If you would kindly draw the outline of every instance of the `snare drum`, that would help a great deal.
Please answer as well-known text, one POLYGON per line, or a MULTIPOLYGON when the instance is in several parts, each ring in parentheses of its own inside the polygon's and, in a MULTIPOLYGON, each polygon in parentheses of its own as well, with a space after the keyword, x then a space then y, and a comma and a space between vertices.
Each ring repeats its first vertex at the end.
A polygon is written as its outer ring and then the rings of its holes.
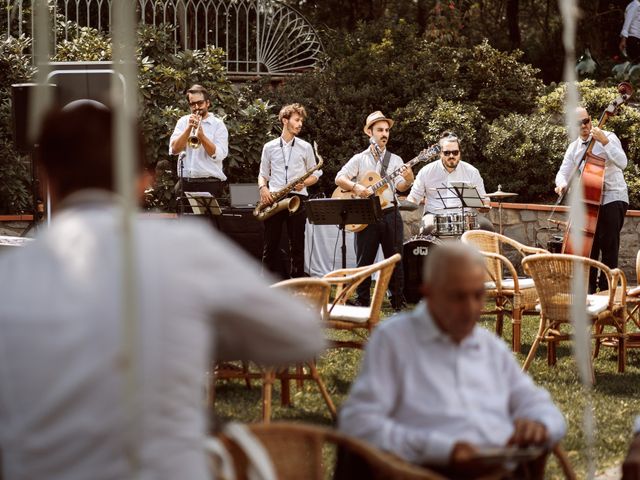
POLYGON ((425 262, 430 248, 433 244, 430 240, 425 237, 419 235, 411 238, 408 241, 404 242, 402 259, 403 263, 404 281, 404 296, 408 303, 416 303, 421 300, 420 286, 422 283, 422 274, 425 262))
POLYGON ((438 236, 459 236, 468 230, 474 230, 479 228, 477 213, 473 212, 465 212, 464 215, 461 213, 451 213, 435 215, 434 223, 435 225, 435 234, 438 236))

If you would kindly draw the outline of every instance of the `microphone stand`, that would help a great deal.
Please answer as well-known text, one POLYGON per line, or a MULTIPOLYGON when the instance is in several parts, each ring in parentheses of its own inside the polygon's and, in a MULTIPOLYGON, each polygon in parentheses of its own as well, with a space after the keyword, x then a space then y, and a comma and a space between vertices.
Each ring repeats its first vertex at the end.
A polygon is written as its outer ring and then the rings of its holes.
POLYGON ((179 199, 178 215, 183 217, 184 213, 184 174, 183 176, 184 170, 184 159, 186 156, 186 152, 182 151, 178 156, 179 172, 179 180, 180 184, 179 193, 179 199))

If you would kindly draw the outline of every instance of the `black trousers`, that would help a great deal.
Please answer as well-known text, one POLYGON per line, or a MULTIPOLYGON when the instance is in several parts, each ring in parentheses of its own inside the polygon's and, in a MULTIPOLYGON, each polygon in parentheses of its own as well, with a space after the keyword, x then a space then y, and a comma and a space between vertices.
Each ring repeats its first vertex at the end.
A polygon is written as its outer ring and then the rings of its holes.
POLYGON ((640 39, 636 37, 628 36, 626 44, 626 49, 628 60, 632 63, 637 63, 640 59, 640 39))
POLYGON ((282 273, 282 267, 283 262, 280 249, 280 245, 283 227, 286 224, 287 233, 289 241, 289 253, 290 257, 289 272, 285 272, 285 278, 287 274, 292 278, 301 277, 305 275, 304 268, 304 258, 306 215, 305 202, 307 197, 299 196, 301 200, 301 204, 297 212, 291 215, 287 210, 282 211, 265 220, 264 223, 264 234, 262 263, 265 268, 277 275, 282 273))
MULTIPOLYGON (((600 206, 599 214, 590 257, 603 263, 610 268, 616 268, 618 265, 618 256, 620 244, 620 232, 624 223, 625 215, 628 208, 628 203, 621 201, 615 201, 600 206)), ((595 269, 591 269, 589 279, 589 292, 594 293, 598 286, 602 291, 608 288, 606 276, 601 275, 599 279, 596 278, 598 271, 595 269)))
MULTIPOLYGON (((370 265, 374 263, 379 246, 381 245, 385 259, 397 253, 401 253, 403 245, 403 221, 400 212, 396 209, 390 207, 389 211, 385 210, 382 219, 376 223, 368 225, 365 229, 355 234, 355 249, 358 267, 370 265)), ((389 286, 392 296, 392 304, 401 302, 403 298, 404 278, 402 262, 398 262, 395 267, 389 286)), ((371 279, 368 278, 357 287, 357 300, 363 304, 368 304, 370 300, 371 279)))

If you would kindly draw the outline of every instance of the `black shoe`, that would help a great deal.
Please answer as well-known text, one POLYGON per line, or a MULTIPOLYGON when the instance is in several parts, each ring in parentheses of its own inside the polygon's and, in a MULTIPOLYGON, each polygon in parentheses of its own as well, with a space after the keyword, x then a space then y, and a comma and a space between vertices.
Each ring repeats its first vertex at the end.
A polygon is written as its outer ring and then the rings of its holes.
POLYGON ((397 312, 404 310, 407 306, 407 304, 404 298, 403 297, 399 298, 392 297, 390 301, 392 308, 397 312))

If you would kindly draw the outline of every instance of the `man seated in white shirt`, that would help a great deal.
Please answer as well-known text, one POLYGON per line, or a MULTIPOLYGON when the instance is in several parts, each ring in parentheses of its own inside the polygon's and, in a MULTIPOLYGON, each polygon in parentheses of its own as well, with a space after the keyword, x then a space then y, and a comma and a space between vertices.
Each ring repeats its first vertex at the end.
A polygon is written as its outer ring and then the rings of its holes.
POLYGON ((452 242, 430 249, 421 289, 425 298, 413 311, 400 314, 378 326, 370 338, 360 372, 340 413, 339 427, 343 432, 363 439, 412 463, 450 468, 459 473, 477 471, 482 466, 476 455, 482 448, 489 447, 544 445, 550 448, 564 436, 566 427, 563 416, 553 403, 548 392, 536 386, 528 375, 522 371, 506 344, 492 333, 477 325, 485 301, 484 290, 485 267, 483 258, 470 246, 452 242))
MULTIPOLYGON (((47 116, 39 142, 39 159, 46 172, 55 214, 51 225, 28 245, 0 255, 0 275, 6 280, 0 290, 0 441, 3 480, 24 479, 71 480, 102 479, 208 480, 213 478, 205 448, 208 419, 203 397, 206 374, 214 359, 253 360, 265 364, 281 364, 313 358, 325 344, 318 318, 289 294, 269 288, 270 279, 255 274, 260 267, 217 232, 195 220, 132 219, 130 276, 125 269, 123 211, 119 197, 114 194, 115 175, 112 161, 113 115, 103 107, 83 105, 47 116), (125 285, 134 298, 134 316, 125 316, 125 285)), ((141 171, 142 153, 136 165, 141 171)))
MULTIPOLYGON (((439 142, 441 148, 440 155, 440 161, 435 161, 423 167, 416 176, 415 181, 407 198, 411 202, 418 204, 424 203, 424 210, 423 227, 426 233, 432 233, 435 228, 435 216, 452 213, 461 213, 461 201, 449 190, 442 190, 446 187, 451 187, 452 183, 463 182, 471 186, 475 186, 481 198, 485 197, 486 193, 483 180, 477 168, 466 162, 461 160, 461 152, 460 139, 453 133, 447 131, 442 133, 439 142)), ((477 219, 479 227, 484 230, 495 231, 493 224, 484 216, 478 214, 477 219)), ((477 209, 465 208, 465 212, 477 213, 477 209)), ((489 209, 488 202, 486 207, 479 210, 486 213, 489 209)))

